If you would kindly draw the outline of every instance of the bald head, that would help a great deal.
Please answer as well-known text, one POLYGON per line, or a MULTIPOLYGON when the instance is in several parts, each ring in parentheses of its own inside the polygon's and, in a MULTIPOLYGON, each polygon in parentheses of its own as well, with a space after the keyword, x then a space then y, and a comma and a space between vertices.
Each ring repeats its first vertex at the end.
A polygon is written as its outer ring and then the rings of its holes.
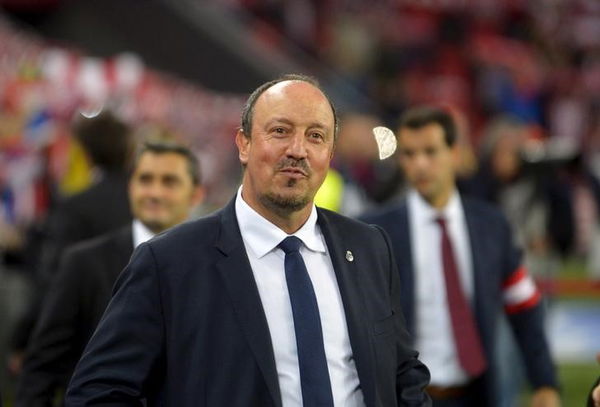
POLYGON ((338 132, 338 117, 334 106, 330 99, 320 86, 318 82, 315 78, 306 75, 288 74, 281 77, 265 83, 256 89, 248 98, 242 112, 241 123, 241 129, 246 137, 250 137, 252 130, 252 124, 254 116, 254 110, 257 102, 261 95, 271 88, 282 83, 283 82, 296 81, 304 82, 311 85, 320 91, 327 101, 332 111, 334 122, 334 140, 337 140, 338 132))

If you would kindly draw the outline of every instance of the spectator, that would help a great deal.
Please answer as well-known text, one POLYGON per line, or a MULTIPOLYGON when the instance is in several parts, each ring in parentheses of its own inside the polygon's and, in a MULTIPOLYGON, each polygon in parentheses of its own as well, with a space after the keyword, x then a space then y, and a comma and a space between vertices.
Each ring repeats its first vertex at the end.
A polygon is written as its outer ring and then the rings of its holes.
POLYGON ((400 164, 411 187, 404 201, 380 212, 364 216, 367 222, 379 225, 389 233, 398 263, 403 290, 401 298, 409 330, 413 335, 421 357, 431 370, 432 378, 428 391, 436 406, 496 406, 498 399, 494 354, 496 337, 497 317, 503 305, 518 339, 534 390, 532 406, 554 407, 559 405, 556 377, 544 331, 540 295, 522 263, 519 252, 513 245, 512 233, 506 219, 492 206, 460 196, 455 186, 456 130, 450 115, 438 109, 425 107, 408 110, 401 118, 398 134, 400 164))
MULTIPOLYGON (((596 381, 591 391, 590 392, 587 403, 587 407, 600 407, 600 377, 596 381)), ((599 364, 600 362, 600 353, 598 353, 596 357, 596 358, 599 364)))
POLYGON ((133 145, 133 141, 128 127, 109 112, 105 111, 92 118, 78 117, 74 125, 74 136, 80 142, 94 167, 96 182, 86 190, 58 202, 47 218, 45 236, 35 277, 35 291, 29 308, 15 330, 10 358, 12 367, 15 373, 19 372, 23 353, 38 315, 45 291, 57 268, 59 259, 65 247, 76 242, 94 237, 127 224, 131 219, 127 193, 127 169, 133 145))
POLYGON ((134 217, 132 224, 92 239, 81 242, 69 248, 63 256, 59 270, 44 301, 41 314, 26 353, 23 370, 18 387, 16 405, 22 407, 51 406, 57 391, 64 390, 87 342, 91 336, 109 300, 112 287, 117 276, 126 265, 135 247, 155 235, 185 220, 194 206, 202 200, 203 192, 199 179, 197 159, 190 150, 179 145, 153 142, 144 144, 138 153, 129 183, 129 198, 134 217))

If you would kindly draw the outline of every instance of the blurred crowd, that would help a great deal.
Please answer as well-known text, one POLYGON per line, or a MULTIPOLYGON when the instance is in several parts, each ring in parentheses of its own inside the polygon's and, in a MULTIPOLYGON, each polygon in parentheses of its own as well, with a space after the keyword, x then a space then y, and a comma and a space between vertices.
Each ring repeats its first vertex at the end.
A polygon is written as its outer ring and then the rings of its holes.
MULTIPOLYGON (((374 126, 385 125, 396 131, 398 115, 410 106, 433 103, 451 112, 459 127, 459 187, 463 193, 477 196, 498 205, 511 223, 516 241, 524 248, 529 269, 539 277, 552 277, 567 259, 582 263, 590 278, 600 282, 600 4, 594 0, 550 1, 400 1, 367 2, 338 0, 301 2, 230 0, 220 2, 234 15, 254 16, 247 23, 252 34, 272 47, 283 47, 289 39, 305 52, 320 59, 373 100, 373 106, 356 105, 341 112, 341 130, 332 170, 321 197, 323 205, 351 216, 397 200, 405 191, 404 177, 395 158, 380 160, 372 132, 374 126)), ((23 314, 31 295, 31 285, 8 281, 12 272, 38 279, 42 249, 51 238, 48 214, 64 199, 84 190, 97 181, 97 168, 73 132, 77 117, 94 117, 106 109, 129 126, 135 142, 157 138, 183 141, 199 156, 207 195, 202 212, 224 205, 238 184, 239 166, 232 142, 244 97, 214 93, 150 70, 135 55, 125 54, 109 60, 91 58, 76 50, 52 45, 19 30, 0 17, 0 270, 4 282, 0 301, 7 302, 0 320, 12 321, 0 335, 0 356, 4 358, 17 317, 23 314)))
POLYGON ((371 3, 348 1, 302 2, 302 6, 287 2, 230 0, 222 2, 239 14, 250 12, 254 17, 247 24, 257 38, 274 47, 284 47, 289 40, 329 65, 375 100, 378 112, 386 122, 394 121, 406 106, 428 103, 440 103, 449 105, 464 113, 469 124, 468 137, 477 144, 489 118, 500 113, 513 115, 530 125, 536 125, 541 137, 553 136, 570 139, 574 144, 598 150, 598 141, 593 141, 593 133, 597 134, 597 99, 600 88, 598 52, 600 9, 594 0, 546 1, 495 0, 491 1, 387 1, 371 3))
POLYGON ((393 162, 378 162, 376 146, 370 140, 370 128, 382 123, 394 128, 399 114, 409 106, 434 104, 451 110, 460 128, 461 164, 461 189, 501 206, 514 227, 518 242, 527 248, 532 271, 549 272, 560 266, 562 258, 574 255, 586 262, 590 274, 600 279, 600 262, 593 248, 600 245, 598 226, 600 199, 600 4, 590 0, 555 1, 402 1, 369 3, 331 0, 324 2, 312 2, 228 1, 221 2, 235 14, 256 17, 245 20, 256 38, 273 47, 285 47, 289 42, 322 60, 375 101, 375 109, 358 105, 345 114, 335 165, 348 186, 350 200, 343 202, 345 212, 352 215, 359 213, 367 206, 380 204, 401 193, 402 176, 393 162))
MULTIPOLYGON (((19 28, 0 14, 0 326, 0 356, 10 372, 19 372, 22 353, 32 328, 31 313, 39 312, 40 293, 46 286, 64 246, 78 240, 96 235, 119 223, 117 217, 103 226, 85 221, 72 212, 55 217, 56 209, 71 197, 112 178, 122 194, 102 201, 100 215, 127 204, 125 175, 113 177, 116 158, 109 156, 119 150, 119 136, 131 134, 132 144, 139 144, 146 140, 169 140, 181 142, 202 158, 204 184, 211 192, 204 205, 196 209, 198 214, 222 206, 237 183, 239 168, 232 164, 235 159, 230 141, 238 121, 243 99, 238 95, 217 94, 150 69, 135 55, 127 53, 108 59, 91 57, 74 48, 51 43, 19 28), (78 121, 100 117, 107 113, 113 118, 95 130, 97 139, 90 144, 75 135, 78 121), (69 227, 81 220, 81 226, 69 227), (85 229, 84 234, 70 232, 85 229)), ((7 371, 0 368, 0 382, 5 388, 7 371)))

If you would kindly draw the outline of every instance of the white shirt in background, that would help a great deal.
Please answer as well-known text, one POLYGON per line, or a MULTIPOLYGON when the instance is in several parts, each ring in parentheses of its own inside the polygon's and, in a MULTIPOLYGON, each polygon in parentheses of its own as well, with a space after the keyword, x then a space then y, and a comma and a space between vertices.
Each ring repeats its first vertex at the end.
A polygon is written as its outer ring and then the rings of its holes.
POLYGON ((151 239, 155 234, 146 227, 142 222, 137 219, 133 219, 132 228, 133 241, 134 249, 141 244, 151 239))
POLYGON ((469 237, 463 209, 459 194, 454 192, 445 208, 441 212, 431 206, 414 190, 410 190, 407 199, 415 281, 416 348, 420 353, 420 360, 429 368, 431 375, 431 384, 446 387, 466 384, 470 379, 459 363, 454 340, 446 294, 441 247, 441 229, 435 219, 441 215, 445 218, 449 235, 453 248, 461 285, 467 301, 472 300, 473 291, 472 261, 469 237))

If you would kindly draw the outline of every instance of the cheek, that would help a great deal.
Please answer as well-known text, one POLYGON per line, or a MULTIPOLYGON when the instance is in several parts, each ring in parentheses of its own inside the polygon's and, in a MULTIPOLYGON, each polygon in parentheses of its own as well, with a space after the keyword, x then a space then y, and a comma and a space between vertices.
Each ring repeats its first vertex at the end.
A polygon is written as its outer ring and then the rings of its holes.
POLYGON ((142 189, 138 188, 131 188, 129 192, 130 200, 134 205, 137 204, 139 205, 142 199, 144 199, 145 195, 142 189))
POLYGON ((415 166, 414 162, 410 161, 411 160, 404 159, 399 162, 399 164, 400 168, 405 175, 409 178, 410 178, 415 171, 416 166, 415 166))
POLYGON ((320 151, 313 156, 315 157, 312 161, 313 167, 321 169, 328 169, 330 165, 331 159, 332 157, 331 150, 328 150, 324 151, 320 151))
POLYGON ((264 171, 268 169, 282 159, 282 157, 274 152, 266 151, 261 151, 260 153, 256 154, 250 156, 248 161, 252 163, 256 167, 264 171))

